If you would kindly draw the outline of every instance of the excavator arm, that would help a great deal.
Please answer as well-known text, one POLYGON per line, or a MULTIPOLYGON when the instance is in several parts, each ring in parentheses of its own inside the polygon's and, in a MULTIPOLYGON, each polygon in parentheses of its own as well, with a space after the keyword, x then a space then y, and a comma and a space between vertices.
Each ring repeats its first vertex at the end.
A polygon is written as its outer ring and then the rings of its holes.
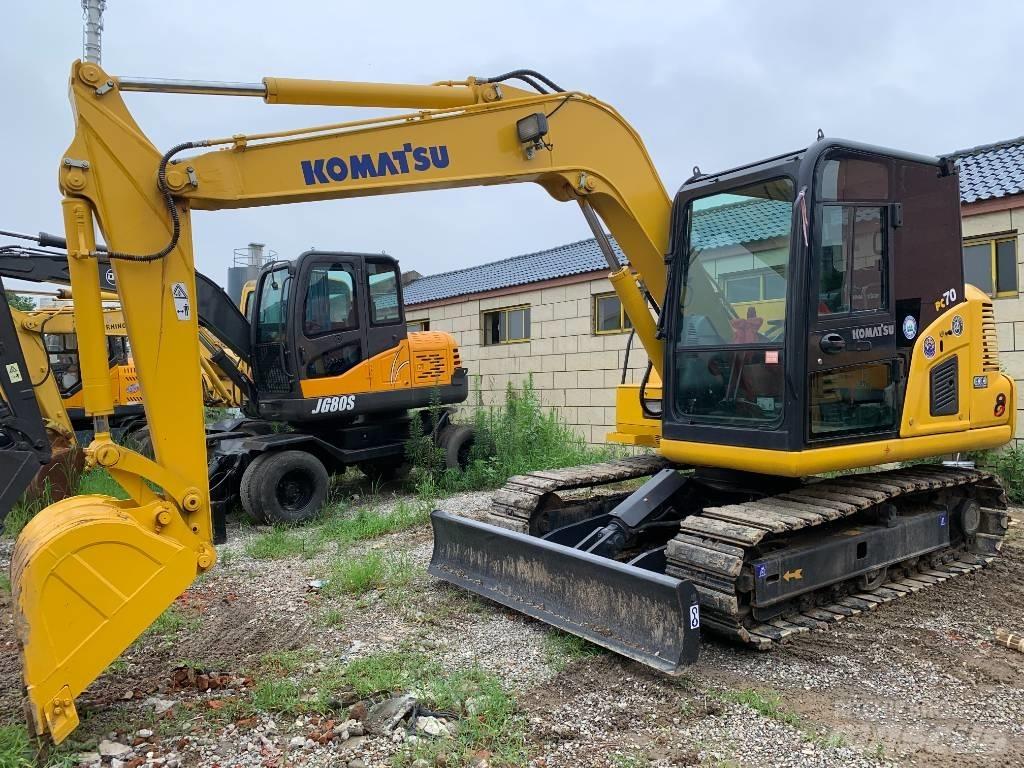
MULTIPOLYGON (((69 88, 77 128, 59 170, 86 410, 95 420, 95 440, 87 451, 89 462, 106 468, 130 496, 126 501, 84 495, 53 504, 31 521, 17 542, 12 560, 12 580, 30 716, 34 731, 62 741, 78 722, 73 699, 215 559, 204 438, 196 277, 191 239, 190 210, 215 210, 450 188, 529 182, 539 184, 555 201, 579 203, 609 262, 611 281, 659 374, 662 352, 648 298, 665 295, 670 200, 637 133, 609 106, 578 92, 531 93, 500 82, 474 79, 421 86, 268 79, 254 86, 187 84, 110 77, 93 63, 74 63, 69 88), (410 114, 275 133, 184 142, 161 154, 137 126, 120 94, 127 90, 251 94, 278 103, 415 109, 410 114), (106 420, 113 408, 107 378, 98 261, 102 257, 113 265, 156 458, 151 460, 112 442, 106 420), (631 269, 619 265, 598 216, 629 258, 631 269), (110 253, 97 250, 94 224, 102 231, 110 253), (207 146, 216 150, 184 155, 207 146)), ((658 600, 692 601, 673 581, 652 573, 660 597, 636 601, 626 587, 606 599, 654 614, 658 600)))

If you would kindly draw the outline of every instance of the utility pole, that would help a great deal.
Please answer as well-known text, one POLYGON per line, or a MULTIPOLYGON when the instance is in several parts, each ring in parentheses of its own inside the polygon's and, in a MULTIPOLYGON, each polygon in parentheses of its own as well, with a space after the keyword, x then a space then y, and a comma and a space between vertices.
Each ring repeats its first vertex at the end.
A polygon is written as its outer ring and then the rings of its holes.
POLYGON ((96 64, 101 64, 101 42, 103 27, 103 13, 106 7, 106 0, 82 0, 83 18, 83 61, 96 64))

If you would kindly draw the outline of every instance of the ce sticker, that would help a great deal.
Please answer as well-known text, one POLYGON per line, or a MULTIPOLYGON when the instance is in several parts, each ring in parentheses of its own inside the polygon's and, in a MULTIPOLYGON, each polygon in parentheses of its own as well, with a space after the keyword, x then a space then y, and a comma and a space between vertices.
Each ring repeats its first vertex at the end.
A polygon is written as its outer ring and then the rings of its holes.
POLYGON ((1006 396, 1003 392, 997 395, 993 412, 995 417, 1002 417, 1006 410, 1006 396))

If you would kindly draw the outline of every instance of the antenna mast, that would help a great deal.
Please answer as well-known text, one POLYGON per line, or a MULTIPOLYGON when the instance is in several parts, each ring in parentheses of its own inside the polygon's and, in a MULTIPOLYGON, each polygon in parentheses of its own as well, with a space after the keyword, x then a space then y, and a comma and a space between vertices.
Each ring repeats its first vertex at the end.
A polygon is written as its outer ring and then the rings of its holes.
POLYGON ((83 60, 88 63, 101 64, 101 40, 103 28, 103 21, 102 17, 106 7, 106 0, 82 0, 83 18, 83 60))

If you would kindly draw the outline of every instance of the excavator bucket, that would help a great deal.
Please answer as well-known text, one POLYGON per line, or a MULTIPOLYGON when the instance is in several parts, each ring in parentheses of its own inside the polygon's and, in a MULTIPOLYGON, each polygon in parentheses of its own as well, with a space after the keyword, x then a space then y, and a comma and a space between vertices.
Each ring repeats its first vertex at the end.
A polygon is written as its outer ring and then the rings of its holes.
POLYGON ((48 506, 28 523, 16 543, 12 558, 11 573, 17 635, 22 648, 27 714, 32 732, 41 735, 48 731, 56 744, 63 740, 78 724, 74 700, 196 577, 196 553, 173 536, 158 535, 152 522, 147 526, 139 521, 156 519, 152 507, 133 508, 130 512, 113 498, 98 496, 78 496, 48 506))
POLYGON ((697 659, 700 644, 698 599, 692 583, 482 522, 435 511, 431 515, 435 543, 429 571, 434 576, 664 672, 676 674, 697 659))

